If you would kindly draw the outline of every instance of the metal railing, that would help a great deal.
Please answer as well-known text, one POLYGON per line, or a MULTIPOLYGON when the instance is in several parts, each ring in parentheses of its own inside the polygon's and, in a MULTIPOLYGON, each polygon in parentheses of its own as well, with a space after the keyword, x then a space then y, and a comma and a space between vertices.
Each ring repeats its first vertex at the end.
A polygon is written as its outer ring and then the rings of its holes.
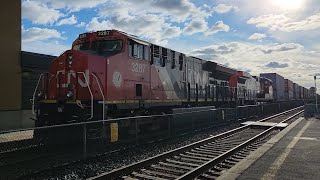
POLYGON ((59 163, 63 163, 93 156, 135 144, 139 144, 167 139, 202 130, 228 124, 242 120, 247 120, 251 117, 262 117, 262 115, 268 115, 279 112, 279 108, 282 110, 290 109, 301 105, 301 103, 296 103, 290 102, 293 104, 271 104, 247 106, 243 106, 235 108, 224 108, 216 109, 212 108, 204 110, 200 110, 170 114, 166 114, 147 116, 140 116, 81 122, 70 124, 65 124, 50 126, 0 132, 0 169, 7 166, 7 163, 11 163, 14 161, 28 159, 25 161, 34 162, 29 160, 35 158, 35 162, 42 161, 42 166, 37 167, 31 166, 37 169, 28 170, 29 167, 24 165, 19 168, 12 168, 7 171, 17 175, 17 171, 27 173, 46 168, 55 163, 49 163, 49 161, 59 160, 59 163), (118 125, 115 132, 111 129, 115 123, 118 125), (111 141, 114 135, 117 136, 115 141, 111 141), (41 159, 37 158, 38 155, 43 155, 41 159), (62 162, 60 156, 64 158, 62 162), (31 152, 40 152, 35 154, 31 152))
POLYGON ((32 101, 32 113, 35 114, 35 97, 39 86, 40 82, 42 79, 44 74, 40 74, 39 78, 37 82, 37 84, 34 91, 32 101))
MULTIPOLYGON (((86 77, 84 72, 76 72, 77 74, 81 74, 83 75, 87 86, 91 97, 91 105, 90 109, 91 107, 91 112, 90 117, 86 120, 88 120, 92 119, 94 114, 93 99, 93 94, 90 87, 89 82, 87 78, 88 77, 86 77)), ((78 84, 78 80, 77 78, 77 82, 78 84)))
MULTIPOLYGON (((93 118, 94 112, 93 101, 94 101, 93 97, 94 98, 91 88, 89 84, 89 81, 86 76, 84 72, 76 72, 76 74, 80 74, 84 76, 85 81, 86 85, 88 88, 91 98, 90 116, 87 120, 89 120, 93 118)), ((35 114, 35 106, 36 94, 38 91, 38 90, 41 80, 43 80, 43 78, 44 74, 40 74, 39 78, 37 82, 37 84, 34 91, 32 101, 32 113, 35 114)), ((105 97, 103 91, 101 87, 101 84, 98 77, 93 73, 89 74, 92 75, 95 79, 99 88, 101 95, 103 99, 103 120, 105 119, 105 97)), ((52 77, 56 77, 56 79, 58 79, 57 75, 51 75, 49 79, 48 78, 48 82, 49 84, 52 78, 52 77)), ((77 78, 76 83, 79 83, 77 78)), ((60 82, 59 83, 58 87, 60 88, 60 82)), ((60 93, 60 89, 58 90, 60 93)), ((64 74, 63 72, 60 73, 64 74)), ((58 77, 60 74, 59 72, 58 77)))
POLYGON ((103 99, 103 101, 102 105, 103 109, 102 114, 103 112, 102 116, 102 120, 105 120, 105 97, 102 89, 101 86, 100 82, 97 76, 93 73, 90 74, 93 75, 93 76, 96 80, 101 94, 103 99))
POLYGON ((304 116, 308 118, 310 117, 314 117, 317 116, 318 118, 320 111, 319 113, 320 105, 320 104, 310 103, 308 104, 306 104, 304 108, 305 109, 304 116))

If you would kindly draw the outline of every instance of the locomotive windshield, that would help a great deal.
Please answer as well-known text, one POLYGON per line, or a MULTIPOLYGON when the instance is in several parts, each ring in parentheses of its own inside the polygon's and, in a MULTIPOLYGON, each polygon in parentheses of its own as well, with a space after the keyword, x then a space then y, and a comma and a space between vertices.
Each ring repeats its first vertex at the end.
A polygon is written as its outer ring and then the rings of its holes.
POLYGON ((120 52, 122 48, 122 40, 102 40, 98 41, 93 41, 91 44, 91 46, 89 46, 89 42, 87 42, 77 45, 74 46, 73 49, 82 51, 94 54, 105 56, 111 56, 116 54, 120 52))
POLYGON ((91 49, 98 53, 99 55, 108 56, 116 54, 121 51, 122 47, 122 41, 120 40, 107 40, 105 41, 96 41, 92 42, 91 47, 91 49))
POLYGON ((89 49, 90 43, 89 42, 85 42, 85 43, 78 44, 73 46, 74 51, 75 50, 79 50, 81 51, 88 50, 89 49))

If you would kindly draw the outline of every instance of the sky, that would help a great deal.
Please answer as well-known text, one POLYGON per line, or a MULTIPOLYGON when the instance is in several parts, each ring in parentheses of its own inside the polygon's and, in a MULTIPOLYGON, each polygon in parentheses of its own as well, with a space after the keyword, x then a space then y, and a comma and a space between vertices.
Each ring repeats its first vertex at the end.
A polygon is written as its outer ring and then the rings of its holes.
POLYGON ((253 75, 269 72, 275 72, 303 86, 308 87, 314 86, 313 76, 320 73, 320 1, 316 0, 75 0, 22 0, 22 50, 58 56, 66 50, 71 48, 71 44, 81 33, 107 29, 117 29, 137 36, 148 41, 194 56, 217 62, 236 69, 246 71, 253 75))

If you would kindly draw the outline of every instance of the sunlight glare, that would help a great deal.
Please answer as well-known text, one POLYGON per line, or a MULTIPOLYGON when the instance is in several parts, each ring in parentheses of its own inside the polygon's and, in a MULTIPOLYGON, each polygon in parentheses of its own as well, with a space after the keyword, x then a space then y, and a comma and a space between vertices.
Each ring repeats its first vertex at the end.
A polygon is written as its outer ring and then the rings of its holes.
POLYGON ((288 10, 293 10, 301 8, 304 3, 305 0, 271 0, 272 4, 280 8, 288 10))

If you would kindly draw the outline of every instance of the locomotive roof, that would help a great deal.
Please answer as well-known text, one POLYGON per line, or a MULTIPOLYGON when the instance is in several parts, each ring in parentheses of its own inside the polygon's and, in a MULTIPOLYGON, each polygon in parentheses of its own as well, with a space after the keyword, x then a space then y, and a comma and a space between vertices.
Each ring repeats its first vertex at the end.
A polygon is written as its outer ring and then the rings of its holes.
MULTIPOLYGON (((204 63, 215 63, 216 65, 216 67, 214 67, 215 70, 224 72, 228 74, 234 74, 238 71, 235 69, 221 64, 211 61, 207 60, 197 57, 191 56, 187 56, 193 58, 194 58, 205 61, 204 63)), ((113 31, 117 31, 117 32, 127 36, 128 37, 133 40, 139 43, 147 45, 154 45, 162 47, 167 49, 171 49, 170 48, 164 47, 160 45, 154 44, 156 43, 151 43, 147 41, 142 39, 137 36, 130 34, 127 33, 119 30, 113 29, 110 30, 113 31)), ((181 53, 184 54, 186 53, 181 53)))
POLYGON ((131 39, 138 42, 139 43, 146 45, 150 45, 151 43, 140 38, 134 35, 126 33, 121 31, 116 30, 114 31, 118 31, 118 32, 123 34, 127 36, 131 39))
MULTIPOLYGON (((226 75, 232 75, 237 73, 237 70, 235 69, 222 64, 217 63, 213 61, 207 60, 197 57, 191 56, 187 56, 189 57, 201 60, 205 61, 204 62, 205 69, 207 69, 207 71, 211 71, 215 70, 215 71, 224 73, 226 75)), ((160 45, 154 44, 156 43, 151 43, 147 41, 142 39, 137 36, 118 30, 114 29, 111 29, 111 31, 117 31, 117 32, 127 36, 128 37, 133 40, 141 44, 150 45, 154 45, 168 49, 171 49, 160 45)), ((250 75, 250 73, 246 72, 244 72, 245 76, 246 77, 250 75)), ((181 53, 184 54, 186 53, 181 53)))
MULTIPOLYGON (((225 73, 231 74, 235 74, 237 70, 233 68, 217 63, 212 61, 203 59, 198 57, 192 56, 187 56, 189 57, 205 61, 204 63, 215 63, 216 65, 215 70, 224 72, 225 73)), ((148 42, 134 35, 130 34, 117 30, 114 30, 113 28, 113 30, 123 34, 136 41, 139 43, 141 43, 139 42, 145 43, 149 45, 151 44, 156 45, 162 47, 164 47, 153 43, 148 42)), ((171 48, 167 48, 165 47, 163 48, 169 49, 171 48)))
POLYGON ((190 56, 193 58, 199 59, 204 61, 203 66, 204 66, 204 70, 210 71, 214 70, 223 72, 229 74, 234 74, 238 71, 236 69, 228 67, 224 65, 217 63, 213 61, 206 60, 196 57, 190 56))
POLYGON ((46 69, 48 68, 50 63, 57 57, 55 56, 48 55, 36 53, 31 52, 21 51, 21 65, 23 68, 46 69))

